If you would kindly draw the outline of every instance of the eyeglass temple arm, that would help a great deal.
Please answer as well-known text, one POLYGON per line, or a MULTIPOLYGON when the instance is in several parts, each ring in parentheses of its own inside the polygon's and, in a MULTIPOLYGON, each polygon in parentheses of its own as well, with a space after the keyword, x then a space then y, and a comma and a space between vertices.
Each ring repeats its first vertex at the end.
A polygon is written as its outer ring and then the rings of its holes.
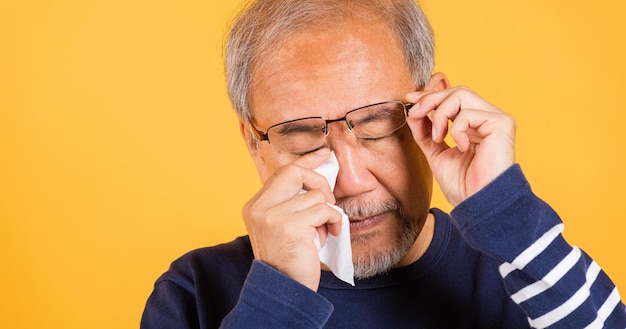
POLYGON ((259 141, 263 141, 267 140, 269 142, 268 134, 259 130, 255 127, 253 123, 250 123, 250 127, 252 132, 259 141))

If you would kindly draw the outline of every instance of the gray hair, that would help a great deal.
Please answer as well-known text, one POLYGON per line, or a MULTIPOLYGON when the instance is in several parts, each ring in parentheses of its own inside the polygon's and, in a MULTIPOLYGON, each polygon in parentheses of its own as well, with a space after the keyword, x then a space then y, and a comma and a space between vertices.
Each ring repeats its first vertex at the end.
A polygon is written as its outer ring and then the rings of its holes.
POLYGON ((434 66, 434 42, 429 22, 414 0, 250 0, 235 20, 225 45, 225 65, 228 93, 237 114, 242 122, 252 122, 252 115, 249 103, 249 95, 255 71, 263 58, 279 47, 290 35, 305 30, 307 27, 341 23, 347 17, 361 16, 370 18, 378 16, 382 21, 387 23, 400 42, 407 65, 417 86, 424 86, 430 77, 434 66))

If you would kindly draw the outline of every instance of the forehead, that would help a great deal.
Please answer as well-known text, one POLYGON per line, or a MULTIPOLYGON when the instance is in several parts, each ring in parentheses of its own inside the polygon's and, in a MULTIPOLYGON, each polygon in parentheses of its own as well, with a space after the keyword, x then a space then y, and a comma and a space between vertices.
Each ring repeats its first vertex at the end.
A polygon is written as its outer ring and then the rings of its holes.
POLYGON ((322 116, 329 119, 340 117, 351 109, 378 102, 402 98, 405 93, 414 90, 415 86, 406 65, 399 43, 385 24, 375 24, 364 22, 352 21, 339 26, 314 28, 294 34, 273 52, 266 56, 257 63, 250 93, 250 103, 255 122, 262 128, 280 122, 310 116, 322 116))

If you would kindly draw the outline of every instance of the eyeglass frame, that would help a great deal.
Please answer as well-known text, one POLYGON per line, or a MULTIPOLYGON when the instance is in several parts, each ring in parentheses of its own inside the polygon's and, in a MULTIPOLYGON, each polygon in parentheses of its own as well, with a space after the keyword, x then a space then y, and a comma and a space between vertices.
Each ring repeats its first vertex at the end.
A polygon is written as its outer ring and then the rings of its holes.
MULTIPOLYGON (((330 119, 330 120, 320 116, 315 116, 299 118, 286 121, 275 124, 267 128, 265 132, 261 131, 255 126, 253 122, 250 122, 250 126, 253 133, 258 141, 266 141, 271 144, 269 137, 269 130, 275 127, 285 124, 302 120, 311 119, 321 119, 325 121, 324 130, 325 136, 328 136, 329 132, 328 125, 331 123, 337 122, 344 121, 349 131, 352 131, 353 126, 347 121, 347 117, 350 113, 369 107, 391 103, 395 103, 400 104, 404 107, 404 111, 405 117, 408 116, 408 112, 416 103, 405 102, 398 100, 391 100, 367 105, 348 111, 343 117, 335 119, 330 119)), ((405 125, 401 125, 398 129, 405 125)))

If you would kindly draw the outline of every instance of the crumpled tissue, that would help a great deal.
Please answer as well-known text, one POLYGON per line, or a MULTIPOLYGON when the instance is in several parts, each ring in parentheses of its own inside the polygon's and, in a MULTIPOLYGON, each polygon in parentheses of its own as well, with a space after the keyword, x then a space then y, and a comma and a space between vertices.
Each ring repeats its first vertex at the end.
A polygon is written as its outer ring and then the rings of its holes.
MULTIPOLYGON (((350 235, 349 218, 341 208, 335 205, 329 204, 333 209, 338 211, 342 215, 341 230, 338 236, 328 234, 323 247, 320 247, 319 236, 316 235, 314 242, 318 249, 320 261, 328 266, 333 274, 341 280, 354 286, 354 266, 352 260, 352 253, 350 235)), ((319 167, 313 170, 325 177, 328 181, 330 188, 334 191, 335 184, 339 169, 338 161, 333 151, 331 150, 330 159, 319 167)))

